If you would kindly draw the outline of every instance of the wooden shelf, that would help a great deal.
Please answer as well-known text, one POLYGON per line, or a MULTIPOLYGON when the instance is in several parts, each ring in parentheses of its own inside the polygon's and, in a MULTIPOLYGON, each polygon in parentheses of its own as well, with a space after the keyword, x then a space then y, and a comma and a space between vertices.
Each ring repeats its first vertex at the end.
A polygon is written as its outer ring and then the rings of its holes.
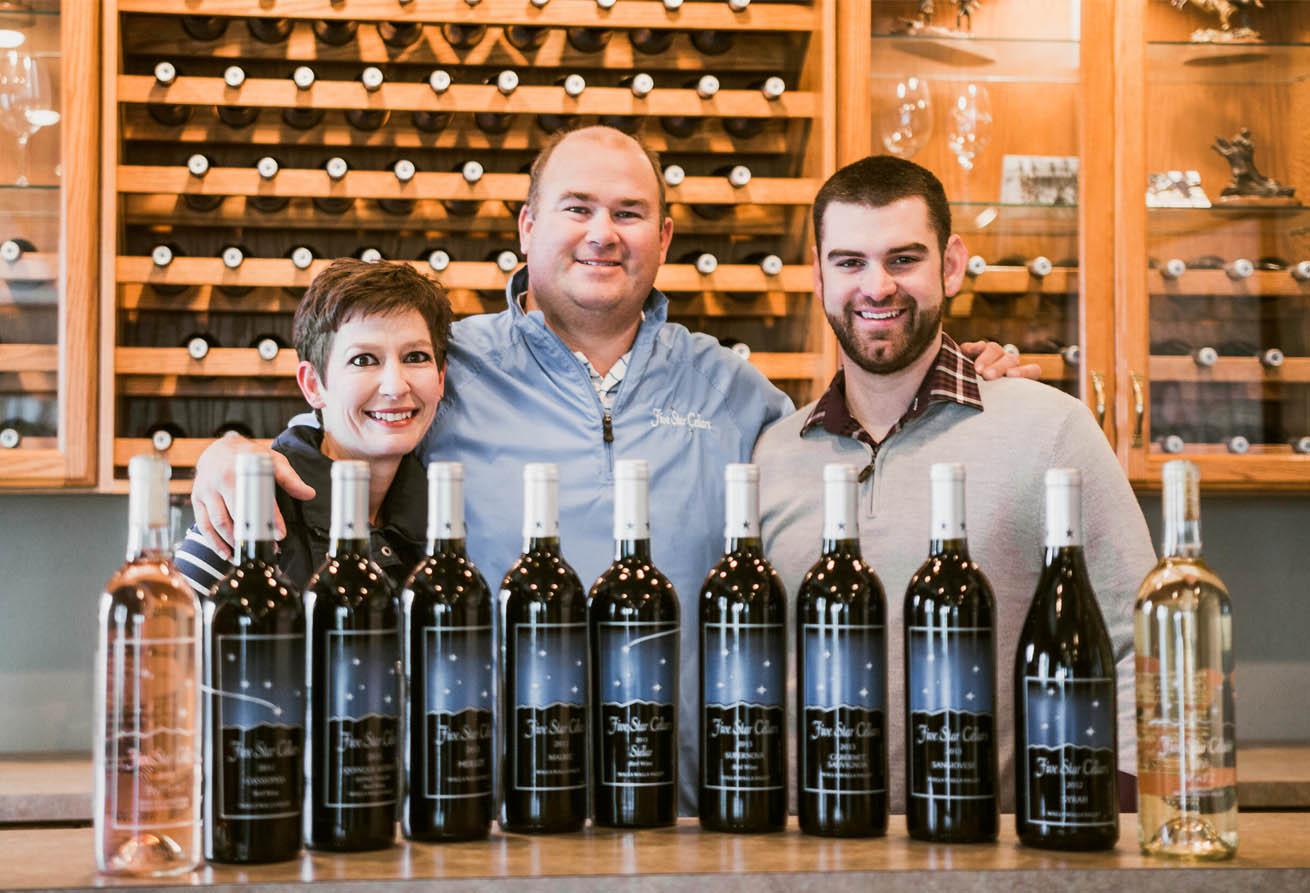
MULTIPOLYGON (((419 199, 441 199, 522 201, 528 193, 528 174, 488 173, 471 185, 457 172, 418 172, 409 183, 400 183, 391 171, 357 170, 348 172, 340 181, 333 182, 324 170, 286 168, 266 182, 254 168, 214 168, 202 179, 193 177, 184 166, 120 165, 117 176, 119 193, 156 194, 243 195, 248 196, 419 199)), ((820 184, 816 179, 755 177, 744 187, 733 187, 725 177, 688 176, 679 186, 666 189, 667 201, 675 203, 793 205, 800 206, 811 204, 820 184)))
MULTIPOLYGON (((162 452, 172 466, 178 468, 193 468, 202 451, 213 442, 213 438, 177 438, 167 451, 162 452)), ((132 457, 137 455, 157 452, 149 438, 113 438, 113 465, 118 466, 126 466, 132 457)), ((256 444, 267 447, 272 445, 272 440, 255 440, 256 444)))
MULTIPOLYGON (((385 45, 374 26, 360 27, 350 45, 338 47, 318 42, 307 22, 297 22, 285 42, 271 45, 253 38, 238 22, 216 41, 196 42, 185 35, 174 16, 137 16, 124 36, 124 54, 183 60, 189 58, 237 60, 300 61, 358 66, 365 64, 456 67, 475 66, 490 68, 559 67, 578 72, 587 69, 644 71, 651 73, 670 72, 669 77, 705 69, 708 58, 693 48, 685 34, 678 34, 668 51, 653 55, 637 52, 623 35, 618 34, 598 53, 581 53, 569 45, 563 29, 550 29, 541 45, 526 54, 504 40, 501 26, 492 25, 477 46, 464 52, 448 45, 437 26, 428 27, 413 45, 401 49, 385 45)), ((732 52, 712 58, 715 72, 761 71, 761 60, 776 60, 779 49, 777 42, 784 34, 737 33, 732 52)), ((803 47, 796 48, 780 66, 772 65, 773 70, 791 71, 800 68, 803 47)))
POLYGON ((264 361, 253 348, 213 348, 203 360, 194 360, 184 348, 120 347, 114 349, 115 373, 120 376, 125 375, 155 376, 160 375, 187 375, 205 377, 291 377, 295 375, 298 359, 294 350, 287 348, 280 351, 272 361, 264 361))
POLYGON ((694 89, 658 88, 639 100, 628 88, 590 86, 577 98, 568 96, 560 86, 523 85, 505 96, 492 84, 455 84, 438 96, 426 83, 388 82, 371 94, 360 82, 319 80, 307 90, 301 90, 289 79, 248 78, 240 88, 229 88, 221 77, 179 76, 171 86, 161 87, 151 75, 118 75, 118 101, 200 106, 231 106, 278 108, 423 110, 442 112, 490 112, 526 115, 546 114, 776 118, 814 118, 817 114, 818 96, 806 91, 789 91, 772 102, 757 90, 724 89, 709 99, 702 99, 694 89))
POLYGON ((0 344, 0 372, 58 372, 59 352, 58 345, 48 344, 0 344))
MULTIPOLYGON (((220 258, 178 258, 165 268, 157 268, 148 256, 120 256, 116 263, 116 278, 119 283, 151 283, 167 285, 223 285, 237 287, 281 286, 288 287, 307 287, 315 275, 331 263, 327 260, 317 260, 307 270, 297 270, 289 259, 249 258, 236 270, 227 269, 220 258)), ((661 267, 655 285, 664 292, 761 292, 765 291, 808 292, 813 284, 809 266, 785 266, 779 276, 767 277, 758 266, 723 264, 711 275, 702 275, 691 264, 671 264, 661 267)), ((510 277, 491 262, 452 262, 438 277, 447 288, 501 291, 510 277)), ((423 272, 432 272, 425 261, 403 261, 423 272)))
POLYGON ((966 277, 960 293, 991 294, 1015 294, 1074 295, 1078 293, 1078 268, 1057 267, 1045 277, 1034 277, 1025 267, 989 265, 985 272, 976 276, 966 277))
POLYGON ((58 377, 56 370, 25 370, 23 371, 0 371, 0 394, 48 397, 57 393, 58 377))
POLYGON ((658 28, 683 30, 810 31, 818 29, 821 19, 817 4, 755 3, 739 14, 721 2, 689 2, 673 12, 654 0, 625 0, 608 10, 599 9, 594 0, 554 0, 540 9, 519 0, 484 0, 475 6, 459 3, 401 5, 394 0, 353 0, 348 4, 325 0, 281 0, 276 4, 254 4, 247 0, 119 0, 119 13, 182 14, 208 14, 241 17, 289 17, 309 19, 440 23, 444 22, 508 24, 518 23, 552 27, 577 26, 620 28, 658 28))
MULTIPOLYGON (((329 111, 320 125, 309 129, 298 129, 285 124, 279 116, 263 115, 253 125, 238 129, 228 126, 208 109, 198 109, 186 125, 165 128, 151 118, 143 107, 133 105, 123 109, 123 140, 130 142, 202 143, 208 145, 242 145, 401 148, 418 148, 468 151, 473 154, 507 151, 536 152, 549 138, 530 115, 517 115, 507 133, 490 135, 474 127, 449 126, 436 134, 426 133, 410 127, 389 125, 374 131, 362 131, 347 124, 338 112, 329 111)), ((782 155, 793 148, 781 125, 788 123, 782 120, 766 125, 765 131, 751 140, 739 140, 723 132, 719 119, 709 119, 689 138, 670 137, 653 120, 642 129, 641 140, 655 151, 682 154, 723 154, 782 155)))
POLYGON ((0 262, 0 281, 15 282, 52 282, 58 279, 60 267, 60 259, 57 253, 26 253, 15 263, 0 262))
POLYGON ((1149 376, 1151 381, 1216 382, 1263 382, 1268 383, 1281 382, 1310 383, 1310 358, 1300 357, 1288 357, 1281 367, 1265 368, 1256 357, 1220 357, 1214 366, 1207 368, 1199 366, 1189 356, 1151 356, 1149 360, 1149 376))
POLYGON ((1296 281, 1288 270, 1279 271, 1257 270, 1249 279, 1233 280, 1222 270, 1189 270, 1176 280, 1165 279, 1160 270, 1151 270, 1150 275, 1150 292, 1151 296, 1192 297, 1310 297, 1310 281, 1296 281))

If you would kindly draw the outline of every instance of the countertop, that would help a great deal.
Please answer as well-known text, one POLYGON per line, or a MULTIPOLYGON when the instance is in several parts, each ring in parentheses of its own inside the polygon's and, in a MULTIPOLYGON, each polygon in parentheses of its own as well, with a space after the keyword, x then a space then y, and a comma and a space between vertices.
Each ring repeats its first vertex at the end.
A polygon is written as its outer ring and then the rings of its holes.
MULTIPOLYGON (((37 755, 0 755, 0 825, 63 822, 89 822, 92 776, 89 756, 85 754, 41 754, 37 755)), ((1269 744, 1241 744, 1238 755, 1239 803, 1243 809, 1276 810, 1310 809, 1310 743, 1289 743, 1269 744)))
POLYGON ((493 834, 489 841, 446 845, 404 844, 383 851, 346 855, 304 855, 292 862, 255 867, 203 867, 195 872, 165 880, 104 878, 94 872, 90 828, 0 829, 0 890, 69 891, 121 886, 160 891, 199 886, 251 893, 281 893, 311 882, 316 893, 417 893, 430 890, 485 893, 490 889, 591 893, 631 890, 646 893, 687 890, 753 893, 815 889, 840 893, 871 890, 922 893, 959 889, 1046 893, 1055 887, 1074 893, 1115 889, 1145 892, 1198 888, 1205 891, 1310 890, 1310 821, 1300 814, 1254 813, 1239 817, 1239 856, 1221 863, 1184 863, 1141 856, 1136 844, 1136 816, 1123 815, 1119 847, 1109 853, 1069 854, 1016 846, 1011 815, 1004 817, 1000 843, 950 846, 912 842, 905 836, 903 817, 893 817, 888 837, 869 840, 831 840, 802 836, 793 825, 786 832, 755 837, 702 832, 694 819, 683 820, 677 827, 639 832, 596 831, 540 837, 493 834), (1049 872, 1059 870, 1058 885, 1049 872))

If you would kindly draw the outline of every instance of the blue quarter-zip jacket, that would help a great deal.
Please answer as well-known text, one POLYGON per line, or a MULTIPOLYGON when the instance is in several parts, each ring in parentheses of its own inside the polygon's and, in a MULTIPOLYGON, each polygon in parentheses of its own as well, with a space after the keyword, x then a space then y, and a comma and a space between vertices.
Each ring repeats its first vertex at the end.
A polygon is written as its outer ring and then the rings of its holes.
POLYGON ((460 461, 464 466, 469 555, 494 588, 522 550, 522 467, 529 462, 555 462, 560 470, 560 527, 562 552, 588 588, 613 559, 613 468, 615 459, 644 459, 650 464, 653 561, 676 586, 681 601, 680 770, 681 812, 694 813, 698 780, 698 596, 705 577, 722 552, 724 541, 724 465, 750 461, 754 443, 766 426, 794 411, 790 399, 750 364, 712 338, 667 321, 667 297, 653 289, 608 421, 583 364, 545 323, 541 311, 524 312, 515 296, 527 290, 526 268, 508 283, 508 310, 456 321, 450 342, 445 396, 419 452, 424 461, 460 461))

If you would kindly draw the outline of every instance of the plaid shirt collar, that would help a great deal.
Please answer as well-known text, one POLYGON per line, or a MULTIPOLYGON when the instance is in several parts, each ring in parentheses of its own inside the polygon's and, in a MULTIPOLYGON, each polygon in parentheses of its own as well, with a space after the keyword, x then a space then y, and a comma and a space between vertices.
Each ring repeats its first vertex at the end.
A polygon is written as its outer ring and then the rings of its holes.
MULTIPOLYGON (((941 347, 934 363, 925 376, 907 410, 888 432, 883 442, 926 413, 930 406, 939 403, 954 403, 982 411, 983 406, 976 372, 971 361, 962 354, 958 346, 949 335, 943 333, 941 347)), ((839 369, 828 388, 816 404, 801 430, 801 437, 818 426, 835 435, 852 438, 875 448, 880 445, 851 414, 846 401, 844 370, 839 369)))

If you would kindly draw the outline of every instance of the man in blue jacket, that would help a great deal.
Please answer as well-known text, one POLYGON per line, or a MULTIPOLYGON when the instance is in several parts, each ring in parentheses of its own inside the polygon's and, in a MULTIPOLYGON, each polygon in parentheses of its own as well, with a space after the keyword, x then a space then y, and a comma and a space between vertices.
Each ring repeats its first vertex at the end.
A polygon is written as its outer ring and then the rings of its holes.
MULTIPOLYGON (((680 689, 681 811, 694 813, 697 784, 697 625, 699 588, 723 546, 723 465, 748 460, 763 428, 794 411, 791 401, 756 369, 712 338, 667 321, 667 298, 652 286, 673 235, 657 159, 634 139, 610 127, 587 127, 551 142, 534 161, 529 196, 519 215, 520 241, 527 260, 507 287, 508 310, 459 320, 451 328, 445 397, 420 451, 422 459, 464 462, 469 555, 494 585, 520 552, 521 468, 527 462, 556 462, 560 471, 560 523, 563 552, 586 586, 612 561, 613 462, 624 457, 650 463, 653 560, 677 587, 682 605, 682 669, 680 689)), ((232 541, 230 513, 235 453, 249 446, 232 434, 207 449, 199 462, 192 496, 198 526, 219 548, 232 541)), ((1014 362, 998 346, 978 347, 986 377, 1016 373, 1014 362)), ((296 498, 313 493, 275 456, 278 484, 296 498)))

